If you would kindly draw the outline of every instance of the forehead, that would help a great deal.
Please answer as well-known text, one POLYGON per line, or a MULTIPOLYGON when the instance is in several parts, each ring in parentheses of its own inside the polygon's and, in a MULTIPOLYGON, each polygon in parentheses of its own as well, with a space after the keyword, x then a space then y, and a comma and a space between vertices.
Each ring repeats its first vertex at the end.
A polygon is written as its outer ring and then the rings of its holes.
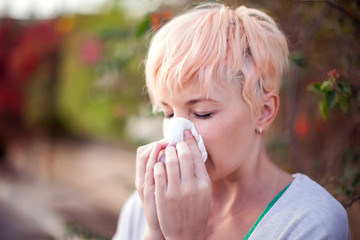
POLYGON ((157 90, 156 94, 158 99, 158 104, 163 104, 164 103, 168 104, 175 103, 184 103, 195 100, 211 100, 214 102, 225 103, 236 94, 240 96, 240 89, 227 87, 223 86, 219 84, 215 84, 211 89, 206 89, 202 88, 199 84, 193 84, 174 90, 170 90, 165 88, 157 90))

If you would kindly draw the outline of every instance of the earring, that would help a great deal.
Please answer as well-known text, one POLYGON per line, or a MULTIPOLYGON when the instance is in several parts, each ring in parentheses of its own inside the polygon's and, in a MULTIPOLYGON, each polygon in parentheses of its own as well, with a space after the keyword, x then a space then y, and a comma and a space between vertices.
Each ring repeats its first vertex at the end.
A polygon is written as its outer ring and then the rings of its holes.
POLYGON ((258 127, 255 129, 256 133, 261 134, 262 132, 262 127, 258 127))

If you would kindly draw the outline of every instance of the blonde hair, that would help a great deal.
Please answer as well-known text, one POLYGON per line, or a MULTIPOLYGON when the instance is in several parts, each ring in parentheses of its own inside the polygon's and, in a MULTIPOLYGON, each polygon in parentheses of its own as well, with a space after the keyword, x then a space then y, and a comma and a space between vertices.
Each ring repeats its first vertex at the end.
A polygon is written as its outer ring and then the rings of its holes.
POLYGON ((200 85, 202 92, 209 96, 214 89, 215 85, 219 83, 223 86, 231 87, 235 84, 241 87, 243 98, 248 105, 252 114, 257 113, 261 110, 261 97, 266 93, 272 91, 278 92, 281 82, 282 75, 288 64, 288 48, 286 38, 272 18, 263 12, 243 6, 233 10, 222 4, 213 3, 202 5, 182 15, 176 17, 163 26, 152 39, 146 61, 146 84, 155 112, 160 107, 156 94, 157 90, 164 90, 175 93, 185 87, 195 83, 200 85))

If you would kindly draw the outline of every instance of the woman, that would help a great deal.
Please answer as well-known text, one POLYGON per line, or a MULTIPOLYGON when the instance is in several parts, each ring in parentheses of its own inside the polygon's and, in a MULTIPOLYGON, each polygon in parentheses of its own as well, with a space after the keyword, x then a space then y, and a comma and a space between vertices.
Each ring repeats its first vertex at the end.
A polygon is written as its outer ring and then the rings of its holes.
POLYGON ((136 193, 129 199, 122 212, 115 239, 322 239, 349 239, 347 216, 343 207, 325 190, 306 176, 301 174, 290 175, 272 163, 265 149, 263 137, 276 116, 279 108, 279 97, 278 93, 282 75, 287 66, 288 50, 286 39, 271 17, 260 11, 242 6, 233 10, 221 4, 206 4, 173 19, 160 29, 152 39, 146 63, 146 84, 155 110, 164 112, 164 124, 173 117, 182 117, 191 121, 203 139, 208 155, 207 162, 203 162, 195 139, 188 130, 184 131, 184 141, 168 148, 166 139, 138 148, 136 164, 136 193), (163 149, 165 153, 165 164, 158 160, 163 149))

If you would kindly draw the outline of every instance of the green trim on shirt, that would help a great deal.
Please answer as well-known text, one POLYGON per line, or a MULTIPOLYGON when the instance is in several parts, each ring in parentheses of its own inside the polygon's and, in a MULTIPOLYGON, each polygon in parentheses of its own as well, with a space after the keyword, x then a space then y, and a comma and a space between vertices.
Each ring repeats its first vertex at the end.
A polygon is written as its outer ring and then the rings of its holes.
POLYGON ((256 228, 257 226, 266 214, 273 206, 277 201, 283 194, 291 184, 293 182, 291 182, 276 196, 274 198, 268 205, 266 208, 254 224, 250 230, 247 234, 243 239, 244 240, 248 240, 251 235, 256 228))

